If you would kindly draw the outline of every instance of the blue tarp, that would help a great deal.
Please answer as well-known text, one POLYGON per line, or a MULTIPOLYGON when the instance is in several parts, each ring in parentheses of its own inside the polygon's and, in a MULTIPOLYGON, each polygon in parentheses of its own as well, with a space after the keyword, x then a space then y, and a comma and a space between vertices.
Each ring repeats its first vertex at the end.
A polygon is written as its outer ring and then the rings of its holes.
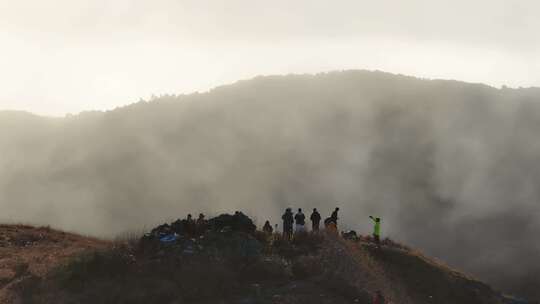
POLYGON ((163 236, 160 238, 160 242, 165 243, 174 243, 177 239, 176 235, 172 234, 170 234, 168 235, 163 236))

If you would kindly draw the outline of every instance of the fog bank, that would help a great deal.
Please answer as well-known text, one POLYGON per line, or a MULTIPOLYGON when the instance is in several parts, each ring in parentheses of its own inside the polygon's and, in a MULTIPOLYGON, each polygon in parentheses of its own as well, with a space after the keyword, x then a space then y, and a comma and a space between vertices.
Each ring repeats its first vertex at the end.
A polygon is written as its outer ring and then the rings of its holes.
POLYGON ((336 205, 342 209, 340 229, 353 229, 365 234, 370 232, 369 214, 383 217, 383 234, 405 242, 508 291, 540 297, 535 287, 540 280, 540 244, 537 237, 540 227, 540 163, 537 158, 540 153, 540 89, 496 89, 485 85, 439 80, 424 80, 378 72, 348 71, 321 74, 260 77, 217 88, 207 93, 177 96, 164 96, 107 112, 88 112, 60 119, 44 118, 16 112, 0 112, 0 192, 1 220, 44 224, 96 236, 113 236, 124 231, 138 230, 191 213, 205 212, 210 215, 225 211, 242 210, 256 218, 260 226, 267 219, 276 224, 284 207, 319 208, 325 217, 336 205))

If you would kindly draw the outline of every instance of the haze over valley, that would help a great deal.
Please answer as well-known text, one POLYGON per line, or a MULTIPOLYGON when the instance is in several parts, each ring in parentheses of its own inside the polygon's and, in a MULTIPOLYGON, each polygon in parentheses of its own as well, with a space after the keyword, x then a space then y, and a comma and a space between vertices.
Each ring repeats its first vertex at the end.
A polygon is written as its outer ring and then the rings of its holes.
POLYGON ((383 235, 405 242, 508 291, 529 295, 538 295, 534 287, 539 280, 540 248, 536 237, 540 227, 540 192, 536 181, 540 179, 540 144, 536 138, 540 128, 540 89, 498 89, 485 85, 443 80, 427 80, 381 72, 353 70, 330 73, 259 77, 219 87, 202 94, 166 95, 106 112, 87 112, 63 118, 51 118, 20 112, 0 111, 0 191, 1 221, 48 225, 90 235, 112 237, 126 231, 140 231, 162 221, 200 212, 211 214, 242 210, 255 217, 259 226, 267 219, 277 224, 284 207, 318 208, 326 217, 336 205, 342 209, 340 230, 353 229, 366 235, 370 229, 369 215, 379 215, 384 219, 383 235))
MULTIPOLYGON (((379 296, 394 304, 533 304, 540 300, 540 43, 540 2, 531 0, 430 0, 255 1, 135 0, 0 0, 0 303, 177 303, 251 303, 386 304, 379 296), (302 208, 308 219, 313 207, 320 211, 323 221, 339 206, 338 231, 357 231, 336 238, 333 228, 321 233, 292 233, 290 221, 281 235, 285 208, 302 208), (176 221, 203 212, 208 222, 176 221), (368 217, 382 217, 382 227, 368 217), (277 224, 278 234, 268 231, 277 224), (383 243, 377 242, 380 227, 383 243), (265 232, 259 230, 268 219, 265 232)), ((302 232, 302 215, 295 228, 302 232)))

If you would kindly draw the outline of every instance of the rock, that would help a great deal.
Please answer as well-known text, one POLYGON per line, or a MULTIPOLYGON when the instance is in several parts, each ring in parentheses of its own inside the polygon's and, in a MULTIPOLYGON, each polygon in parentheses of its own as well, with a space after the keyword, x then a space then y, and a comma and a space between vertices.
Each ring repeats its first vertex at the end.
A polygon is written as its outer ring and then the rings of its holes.
POLYGON ((227 214, 223 214, 217 217, 213 218, 208 221, 208 226, 210 230, 217 232, 221 231, 225 229, 229 229, 236 232, 255 233, 256 227, 251 219, 247 216, 241 212, 235 212, 234 215, 227 214))
POLYGON ((347 240, 351 240, 355 241, 359 239, 358 235, 357 235, 356 231, 352 230, 349 230, 351 231, 341 233, 343 238, 347 240))

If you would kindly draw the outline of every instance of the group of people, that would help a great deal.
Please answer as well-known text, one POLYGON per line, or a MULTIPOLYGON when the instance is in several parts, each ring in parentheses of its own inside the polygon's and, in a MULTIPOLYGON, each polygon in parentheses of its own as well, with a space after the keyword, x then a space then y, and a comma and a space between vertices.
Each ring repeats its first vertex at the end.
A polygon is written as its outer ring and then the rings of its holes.
MULTIPOLYGON (((300 233, 307 232, 306 226, 306 217, 301 208, 294 215, 291 208, 287 208, 282 216, 283 226, 283 237, 288 240, 292 239, 294 233, 300 233)), ((207 228, 208 222, 202 212, 195 221, 190 213, 185 220, 182 220, 183 229, 186 233, 195 234, 202 232, 207 228)), ((328 218, 324 220, 325 229, 337 233, 338 217, 339 208, 337 206, 328 218)), ((378 217, 368 216, 374 222, 372 237, 374 242, 379 249, 380 247, 381 223, 381 218, 378 217)), ((322 219, 321 215, 315 207, 309 217, 311 224, 311 232, 318 232, 320 229, 320 224, 322 219)), ((277 227, 274 229, 269 221, 265 221, 262 231, 269 235, 273 234, 277 227)))
POLYGON ((200 213, 198 219, 194 220, 191 214, 188 214, 186 219, 182 221, 181 222, 181 223, 186 234, 192 235, 205 233, 204 232, 207 227, 207 223, 208 223, 204 215, 205 214, 200 213))
MULTIPOLYGON (((293 232, 302 233, 308 231, 305 227, 306 221, 306 217, 301 208, 294 215, 291 208, 287 208, 285 212, 282 216, 283 226, 283 237, 288 240, 292 239, 293 235, 293 232)), ((332 231, 337 233, 338 217, 339 208, 337 206, 329 217, 324 220, 325 229, 332 231)), ((381 218, 370 216, 368 217, 374 221, 373 235, 372 233, 373 239, 378 248, 380 248, 381 218)), ((312 232, 318 232, 320 229, 320 225, 322 217, 316 208, 314 208, 309 218, 311 222, 311 228, 312 232)), ((268 220, 266 221, 263 227, 263 231, 269 235, 273 233, 274 229, 268 220)), ((277 231, 277 224, 276 229, 277 231)))
MULTIPOLYGON (((306 217, 300 207, 295 215, 294 215, 291 208, 287 208, 285 212, 282 216, 283 224, 283 234, 286 239, 291 239, 293 235, 293 231, 296 231, 296 233, 302 233, 307 231, 305 227, 306 221, 306 217)), ((322 218, 320 214, 316 208, 314 208, 309 218, 311 222, 312 226, 312 231, 316 232, 320 230, 320 223, 322 218)), ((328 227, 330 226, 337 227, 338 215, 339 208, 335 208, 330 217, 327 218, 324 222, 325 226, 328 227)))

